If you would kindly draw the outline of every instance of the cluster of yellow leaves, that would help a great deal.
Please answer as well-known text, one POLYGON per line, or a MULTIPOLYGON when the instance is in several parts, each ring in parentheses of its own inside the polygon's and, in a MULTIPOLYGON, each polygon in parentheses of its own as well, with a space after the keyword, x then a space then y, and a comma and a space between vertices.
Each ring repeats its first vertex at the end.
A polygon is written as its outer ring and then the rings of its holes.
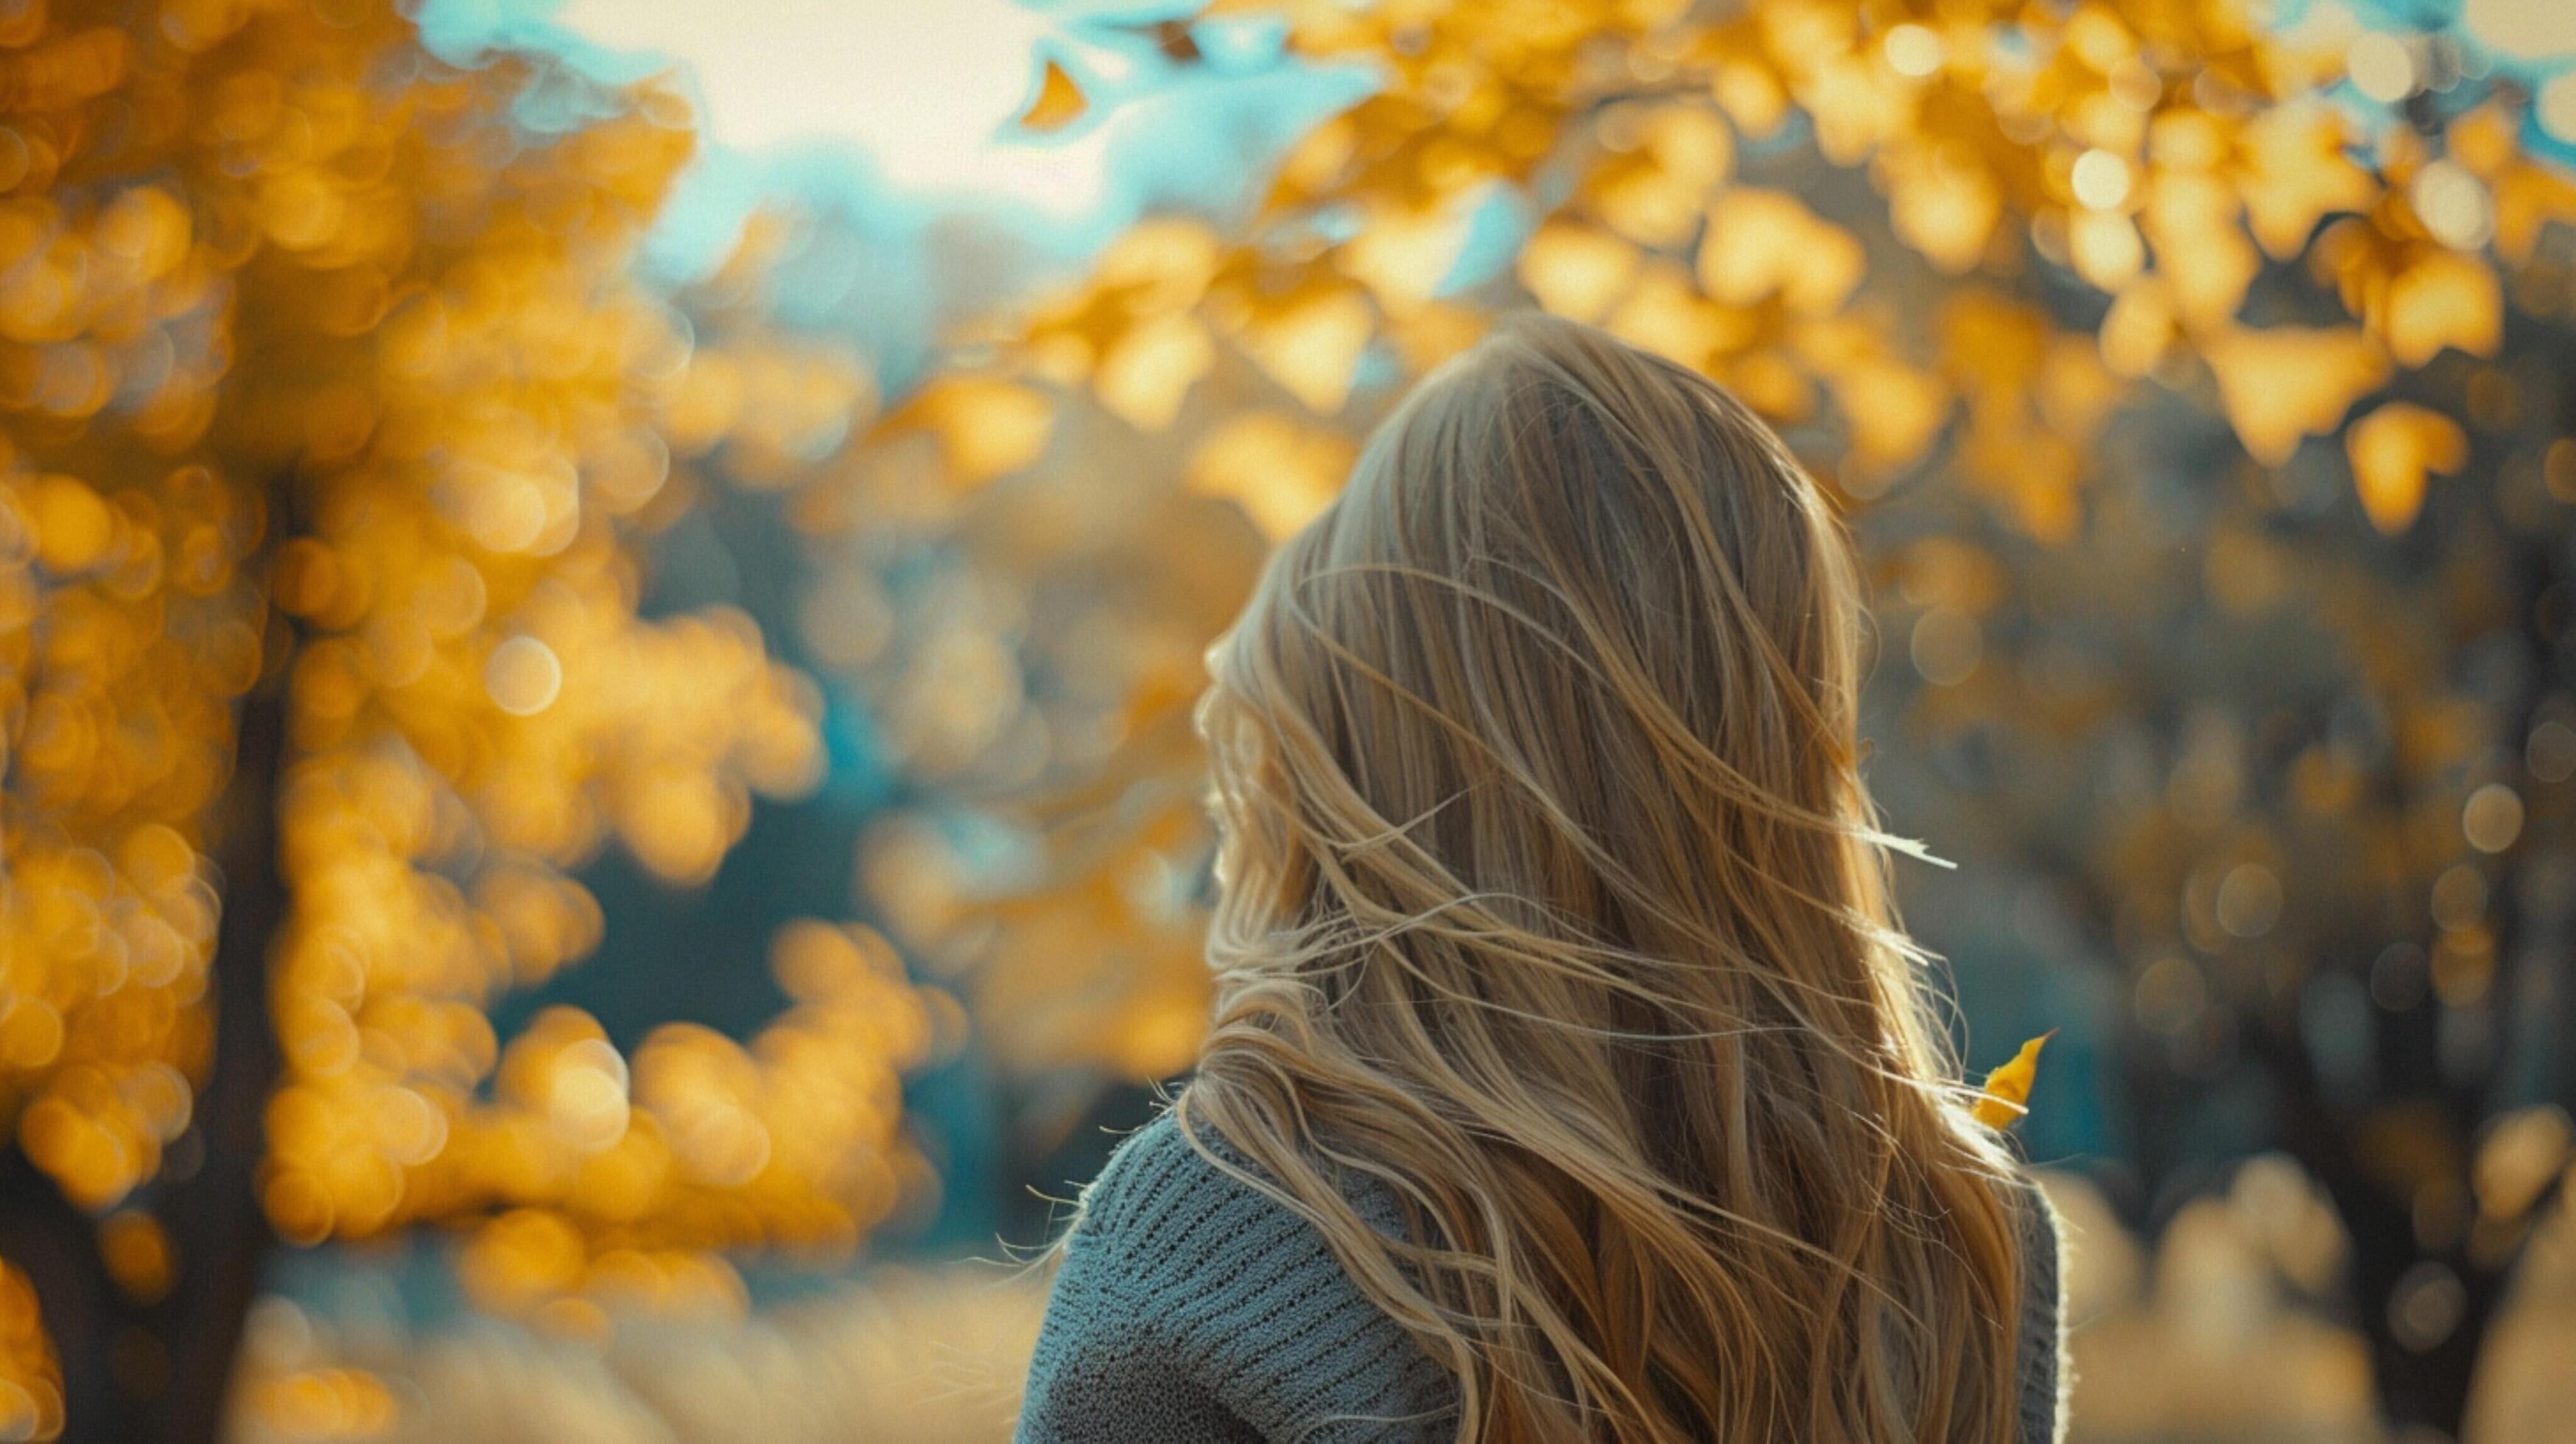
POLYGON ((1944 304, 1940 341, 1946 369, 1966 404, 1958 457, 1964 476, 2005 506, 2005 515, 2026 534, 2046 542, 2062 542, 2073 536, 2082 519, 2076 488, 2091 468, 2090 443, 2120 399, 2124 388, 2086 338, 2057 331, 2040 313, 1992 289, 1962 283, 1944 304))
MULTIPOLYGON (((1370 65, 1382 88, 1293 145, 1254 223, 1231 235, 1193 219, 1151 219, 1116 243, 1092 273, 978 335, 974 368, 934 379, 885 424, 935 433, 951 484, 973 489, 1056 456, 1066 408, 1085 401, 1145 434, 1180 436, 1189 488, 1234 501, 1274 538, 1327 505, 1371 407, 1352 403, 1364 380, 1416 376, 1476 338, 1492 305, 1524 297, 1717 377, 1776 423, 1828 423, 1844 441, 1833 480, 1866 497, 1953 437, 1955 470, 2012 526, 2046 543, 2077 536, 2101 431, 2144 377, 2187 389, 2208 385, 2251 456, 2278 465, 2309 437, 2338 433, 2358 400, 2446 348, 2491 355, 2502 316, 2496 264, 2521 264, 2550 220, 2576 218, 2568 179, 2523 153, 2497 104, 2463 112, 2436 135, 2368 134, 2338 97, 2343 51, 2268 31, 2247 1, 1761 0, 1717 8, 1660 0, 1393 0, 1367 5, 1244 2, 1217 9, 1282 14, 1302 56, 1370 65), (1858 172, 1880 194, 1885 232, 1914 253, 1940 304, 1913 307, 1868 282, 1871 201, 1854 185, 1795 195, 1778 181, 1784 155, 1858 172), (1443 289, 1477 208, 1497 196, 1540 208, 1504 282, 1461 296, 1443 289), (2300 261, 2342 301, 2350 319, 2325 325, 2256 324, 2247 297, 2267 268, 2300 261), (2110 298, 2098 328, 2067 332, 2020 278, 2037 262, 2067 271, 2110 298), (1229 419, 1190 406, 1196 389, 1223 382, 1229 419)), ((2347 446, 2369 518, 2391 532, 2411 524, 2428 478, 2462 465, 2458 427, 2413 407, 2388 407, 2351 429, 2347 446)), ((1098 886, 1096 847, 1057 850, 1035 891, 1098 886)), ((1176 789, 1199 759, 1179 741, 1149 771, 1176 789)), ((1069 78, 1046 73, 1053 114, 1070 113, 1069 78)), ((1159 922, 1127 935, 1140 954, 1169 941, 1159 922)), ((1117 989, 1093 989, 1104 1020, 1120 1016, 1117 989)), ((1142 697, 1160 672, 1126 673, 1142 697)), ((1133 815, 1129 843, 1162 814, 1133 815)))
MULTIPOLYGON (((1818 348, 1746 309, 1776 297, 1791 318, 1840 311, 1860 264, 1852 237, 1779 195, 1727 181, 1736 135, 1767 141, 1802 114, 1825 161, 1866 168, 1886 196, 1891 229, 1942 272, 2019 268, 2024 244, 2114 297, 2098 338, 2103 361, 2116 376, 2171 375, 2177 349, 2206 360, 2249 450, 2274 463, 2304 436, 2336 431, 2354 400, 2447 347, 2492 355, 2503 310, 2493 259, 2520 265, 2548 222, 2576 220, 2576 181, 2522 153, 2500 104, 2471 108, 2430 139, 2400 124, 2370 138, 2324 93, 2343 78, 2343 54, 2266 34, 2247 5, 2159 0, 2064 7, 1999 0, 1935 6, 1838 0, 1758 0, 1713 23, 1660 6, 1573 3, 1532 25, 1525 6, 1465 3, 1297 10, 1299 46, 1327 56, 1374 48, 1403 53, 1397 77, 1442 76, 1443 93, 1482 94, 1506 31, 1518 48, 1563 43, 1567 53, 1529 72, 1555 84, 1526 114, 1549 123, 1582 116, 1542 149, 1575 165, 1571 198, 1523 250, 1520 274, 1539 303, 1685 357, 1784 420, 1804 415, 1792 367, 1831 383, 1845 366, 1843 412, 1859 459, 1911 460, 1939 429, 1915 423, 1928 389, 1888 386, 1897 349, 1874 327, 1870 345, 1818 348), (2266 263, 2306 258, 2342 294, 2354 325, 2272 338, 2240 317, 2247 291, 2266 263), (1667 256, 1697 241, 1694 289, 1679 286, 1667 256), (1862 418, 1880 404, 1901 418, 1889 425, 1862 418)), ((1298 206, 1367 202, 1383 181, 1350 169, 1281 189, 1298 206)), ((1415 118, 1427 99, 1386 96, 1371 104, 1415 118)), ((1944 346, 1949 371, 1977 366, 1979 352, 1944 346)), ((1402 156, 1400 143, 1358 141, 1352 150, 1402 156)), ((2007 491, 2029 485, 1967 461, 2007 491)), ((1365 128, 1366 107, 1334 124, 1365 128)), ((1478 180, 1513 173, 1488 163, 1478 180)))
MULTIPOLYGON (((263 664, 258 610, 238 574, 264 528, 262 500, 207 467, 199 454, 223 360, 206 339, 228 313, 247 213, 197 217, 160 176, 97 189, 77 184, 104 115, 128 83, 135 44, 114 28, 57 8, 7 28, 9 137, 16 157, 0 208, 0 554, 0 712, 9 784, 0 806, 0 1110, 29 1156, 82 1204, 105 1205, 152 1172, 191 1117, 189 1077, 204 1066, 210 1030, 200 1004, 218 911, 211 872, 198 850, 200 819, 225 782, 233 700, 253 684, 263 664), (92 436, 103 415, 114 416, 113 437, 92 436)), ((176 121, 147 108, 127 128, 138 146, 176 121)))
POLYGON ((293 1082, 271 1102, 271 1213, 293 1237, 381 1229, 414 1218, 479 1218, 462 1258, 466 1286, 487 1307, 517 1312, 547 1309, 578 1326, 603 1304, 740 1308, 740 1281, 710 1247, 779 1246, 842 1253, 924 1184, 903 1140, 898 1072, 956 1043, 956 1011, 910 985, 890 947, 870 931, 807 920, 783 927, 772 946, 772 968, 793 1006, 746 1045, 694 1023, 662 1024, 627 1058, 583 1012, 551 1007, 497 1053, 489 1028, 469 1009, 451 1014, 453 1052, 397 1080, 339 1070, 293 1082), (468 1089, 488 1077, 492 1100, 472 1103, 468 1089))
MULTIPOLYGON (((1186 1065, 1206 1020, 1206 974, 1193 892, 1205 827, 1191 779, 1168 764, 1192 753, 1190 713, 1205 635, 1238 607, 1264 540, 1218 499, 1176 491, 1127 507, 1087 486, 1046 487, 968 516, 959 528, 985 565, 961 568, 911 603, 891 602, 861 569, 827 580, 817 621, 844 640, 861 630, 877 640, 839 661, 878 704, 875 729, 888 757, 933 796, 880 817, 861 841, 857 880, 918 967, 961 980, 984 1047, 1015 1062, 1094 1062, 1138 1079, 1168 1076, 1186 1065), (1140 566, 1128 542, 1135 533, 1184 543, 1166 563, 1140 566), (1043 876, 996 878, 1025 857, 1043 876), (1025 812, 1031 794, 1049 795, 1034 817, 1025 812)), ((1294 442, 1248 418, 1239 448, 1294 442)), ((1152 473, 1119 460, 1113 474, 1140 481, 1152 473)), ((1230 485, 1220 470, 1197 482, 1214 492, 1230 485)))
POLYGON ((646 89, 560 135, 530 134, 512 118, 524 65, 455 73, 430 60, 395 6, 166 6, 131 28, 126 6, 62 0, 7 28, 10 124, 28 164, 0 179, 0 386, 12 440, 0 450, 0 689, 11 784, 0 813, 11 868, 0 890, 0 1102, 28 1153, 80 1205, 104 1209, 157 1169, 207 1062, 206 973, 219 900, 200 829, 228 770, 234 700, 282 668, 291 758, 276 801, 291 913, 270 958, 287 1076, 271 1107, 264 1201, 288 1239, 371 1233, 418 1219, 499 1215, 476 1244, 478 1288, 508 1303, 600 1280, 722 1275, 688 1251, 756 1242, 845 1246, 897 1205, 917 1167, 899 1131, 897 1077, 955 1031, 873 937, 805 923, 781 933, 775 961, 795 1006, 747 1045, 676 1023, 622 1058, 587 1016, 559 1010, 505 1045, 484 1010, 597 945, 600 908, 569 872, 613 838, 664 879, 704 881, 747 826, 752 794, 797 795, 820 780, 819 697, 735 610, 642 619, 634 539, 690 497, 700 456, 757 485, 799 475, 872 403, 867 376, 847 359, 753 335, 706 345, 631 273, 640 233, 692 144, 684 105, 646 89), (520 1240, 572 1238, 536 1265, 520 1240))

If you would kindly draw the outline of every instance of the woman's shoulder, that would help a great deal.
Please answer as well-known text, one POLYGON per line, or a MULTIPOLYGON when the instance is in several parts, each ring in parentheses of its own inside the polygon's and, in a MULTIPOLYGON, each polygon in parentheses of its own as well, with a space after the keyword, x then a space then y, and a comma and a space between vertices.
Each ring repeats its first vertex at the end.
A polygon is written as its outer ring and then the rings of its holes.
POLYGON ((1122 1137, 1082 1195, 1085 1208, 1144 1189, 1204 1183, 1219 1170, 1191 1144, 1176 1111, 1167 1108, 1122 1137))
MULTIPOLYGON (((1198 1275, 1216 1256, 1269 1269, 1341 1274, 1339 1263, 1307 1214, 1289 1203, 1264 1170, 1207 1124, 1184 1124, 1176 1111, 1166 1111, 1122 1140, 1091 1184, 1084 1188, 1067 1252, 1131 1254, 1132 1268, 1142 1273, 1198 1275)), ((1396 1231, 1393 1202, 1381 1186, 1355 1182, 1345 1194, 1360 1218, 1383 1231, 1396 1231)))
MULTIPOLYGON (((1188 1209, 1175 1216, 1168 1207, 1182 1203, 1270 1212, 1303 1220, 1265 1170, 1212 1126, 1203 1122, 1183 1123, 1179 1110, 1166 1110, 1122 1139, 1083 1196, 1084 1215, 1101 1214, 1113 1222, 1150 1221, 1166 1229, 1196 1216, 1188 1209)), ((1362 1219, 1383 1232, 1399 1232, 1399 1213, 1391 1189, 1374 1178, 1355 1176, 1343 1179, 1343 1196, 1362 1219)))
POLYGON ((1446 1405, 1445 1374, 1350 1279, 1324 1238, 1305 1215, 1249 1180, 1264 1176, 1210 1128, 1190 1134, 1168 1113, 1125 1138, 1086 1191, 1064 1251, 1047 1327, 1041 1333, 1038 1376, 1052 1375, 1078 1354, 1146 1350, 1267 1438, 1304 1432, 1327 1420, 1397 1411, 1430 1418, 1446 1405))
POLYGON ((2019 1236, 2022 1265, 2016 1348, 2021 1440, 2043 1444, 2061 1437, 2066 1430, 2072 1375, 2065 1348, 2064 1291, 2065 1236, 2062 1224, 2045 1189, 2026 1169, 2013 1176, 2010 1187, 2019 1236))
POLYGON ((2035 1306, 2053 1328, 2061 1295, 2065 1248, 2063 1224, 2043 1184, 2025 1169, 2014 1174, 2008 1184, 2008 1199, 2018 1234, 2025 1304, 2035 1306))
POLYGON ((2062 1228, 2057 1212, 2043 1184, 2030 1169, 2020 1168, 2011 1173, 2006 1180, 2006 1194, 2022 1243, 2029 1252, 2047 1255, 2045 1262, 2053 1266, 2062 1248, 2061 1236, 2062 1228))
POLYGON ((1166 1111, 1122 1139, 1094 1179, 1082 1190, 1071 1244, 1149 1243, 1167 1247, 1203 1234, 1227 1235, 1245 1223, 1286 1209, 1229 1168, 1260 1176, 1214 1133, 1200 1129, 1195 1143, 1174 1112, 1166 1111))

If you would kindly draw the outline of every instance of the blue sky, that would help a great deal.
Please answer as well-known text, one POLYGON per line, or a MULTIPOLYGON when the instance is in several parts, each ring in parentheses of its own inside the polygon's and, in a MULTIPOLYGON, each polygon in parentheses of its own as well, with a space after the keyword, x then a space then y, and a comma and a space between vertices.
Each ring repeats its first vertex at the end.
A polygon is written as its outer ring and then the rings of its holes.
POLYGON ((782 200, 825 211, 872 240, 870 267, 914 266, 935 222, 967 215, 1023 246, 1043 264, 1076 265, 1144 211, 1171 207, 1218 208, 1241 201, 1272 155, 1316 120, 1364 95, 1372 83, 1364 70, 1315 68, 1284 54, 1275 21, 1200 22, 1193 31, 1206 59, 1183 68, 1162 57, 1141 28, 1203 8, 1186 0, 657 0, 425 0, 420 13, 425 40, 451 61, 502 45, 554 52, 601 79, 627 81, 679 66, 684 86, 697 97, 709 146, 676 192, 654 239, 650 260, 663 274, 682 279, 718 261, 755 205, 782 200), (1032 97, 1042 61, 1052 59, 1076 79, 1094 102, 1080 121, 1049 137, 1016 133, 1010 123, 1032 97))

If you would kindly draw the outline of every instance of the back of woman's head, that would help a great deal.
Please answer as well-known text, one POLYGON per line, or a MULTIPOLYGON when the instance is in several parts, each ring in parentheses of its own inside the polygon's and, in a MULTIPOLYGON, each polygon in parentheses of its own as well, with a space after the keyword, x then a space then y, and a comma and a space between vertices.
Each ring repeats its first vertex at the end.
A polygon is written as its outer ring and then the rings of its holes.
POLYGON ((1212 1126, 1315 1220, 1360 1285, 1462 1378, 1461 1438, 1991 1439, 2009 1433, 2016 1257, 1997 1144, 1959 1109, 1919 967, 1883 902, 1884 845, 1856 771, 1855 700, 1860 597, 1845 539, 1817 489, 1758 419, 1708 381, 1571 322, 1519 319, 1423 383, 1372 440, 1339 500, 1276 555, 1243 619, 1215 651, 1201 722, 1215 760, 1223 894, 1209 946, 1220 975, 1219 1022, 1182 1107, 1185 1127, 1212 1126), (1371 1230, 1344 1200, 1357 1185, 1389 1188, 1410 1219, 1405 1239, 1371 1230))

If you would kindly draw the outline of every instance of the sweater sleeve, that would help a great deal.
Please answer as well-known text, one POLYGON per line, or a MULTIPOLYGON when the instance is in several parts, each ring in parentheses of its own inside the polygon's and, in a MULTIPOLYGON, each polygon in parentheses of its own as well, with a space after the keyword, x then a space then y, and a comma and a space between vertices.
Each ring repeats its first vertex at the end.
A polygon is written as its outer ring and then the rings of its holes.
POLYGON ((1018 1437, 1022 1441, 1296 1440, 1327 1444, 1333 1441, 1443 1439, 1454 1430, 1450 1376, 1351 1282, 1320 1235, 1303 1217, 1207 1162, 1166 1116, 1129 1138, 1085 1195, 1081 1219, 1069 1236, 1031 1368, 1018 1437))
POLYGON ((2066 1360, 2063 1299, 2063 1241, 2060 1223, 2044 1192, 2033 1182, 2023 1187, 2019 1222, 2024 1259, 2017 1356, 2020 1436, 2024 1444, 2054 1444, 2066 1432, 2071 1371, 2066 1360))
POLYGON ((1077 1229, 1054 1281, 1027 1380, 1015 1439, 1018 1444, 1101 1444, 1140 1439, 1254 1440, 1258 1437, 1188 1373, 1156 1314, 1139 1300, 1115 1248, 1102 1245, 1095 1232, 1077 1229))

